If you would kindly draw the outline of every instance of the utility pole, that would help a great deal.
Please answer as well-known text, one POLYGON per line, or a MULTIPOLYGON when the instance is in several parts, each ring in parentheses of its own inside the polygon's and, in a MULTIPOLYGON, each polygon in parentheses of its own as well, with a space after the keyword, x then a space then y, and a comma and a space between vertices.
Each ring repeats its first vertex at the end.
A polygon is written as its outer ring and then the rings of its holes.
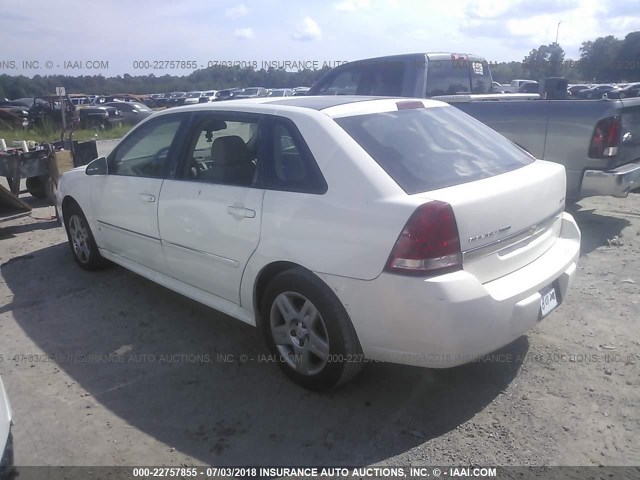
POLYGON ((558 40, 559 30, 560 24, 563 22, 559 21, 561 22, 558 22, 557 27, 555 43, 556 45, 558 44, 558 40))

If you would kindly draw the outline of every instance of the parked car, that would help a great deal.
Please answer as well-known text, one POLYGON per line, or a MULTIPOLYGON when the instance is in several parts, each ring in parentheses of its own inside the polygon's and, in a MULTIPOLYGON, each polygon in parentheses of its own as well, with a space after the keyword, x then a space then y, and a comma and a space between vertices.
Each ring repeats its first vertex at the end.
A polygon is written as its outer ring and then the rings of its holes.
POLYGON ((267 344, 285 373, 304 387, 316 390, 330 389, 354 377, 366 359, 441 368, 463 364, 513 341, 534 326, 566 298, 580 252, 580 231, 570 214, 564 212, 565 172, 562 165, 537 160, 491 129, 446 103, 418 99, 327 97, 251 99, 159 111, 131 130, 108 156, 62 175, 56 201, 75 262, 85 270, 99 269, 108 259, 171 289, 262 329, 267 344))
MULTIPOLYGON (((64 115, 68 126, 73 120, 77 121, 79 128, 105 130, 122 123, 123 119, 117 108, 101 105, 85 105, 75 106, 67 95, 64 102, 64 115)), ((33 103, 29 109, 29 122, 30 126, 38 127, 48 123, 52 123, 58 126, 62 126, 62 120, 63 110, 58 96, 34 97, 33 103)))
POLYGON ((270 97, 285 97, 292 96, 293 91, 290 89, 271 89, 267 96, 270 97))
POLYGON ((584 99, 598 99, 602 98, 604 94, 610 92, 616 88, 612 85, 597 85, 577 92, 576 97, 584 99))
POLYGON ((308 87, 297 87, 293 89, 292 97, 293 96, 306 96, 310 90, 310 88, 308 87))
POLYGON ((229 89, 225 89, 218 91, 218 92, 215 98, 216 101, 220 101, 233 99, 243 90, 239 88, 231 88, 229 89))
POLYGON ((526 83, 534 81, 535 80, 527 79, 515 79, 511 81, 509 85, 504 87, 504 91, 510 93, 518 93, 520 89, 521 86, 526 83))
POLYGON ((216 97, 218 92, 215 90, 210 90, 208 91, 203 91, 199 99, 199 103, 206 103, 214 101, 216 97))
POLYGON ((29 125, 29 112, 27 108, 18 104, 16 105, 11 102, 0 102, 0 128, 7 126, 10 129, 26 129, 29 125))
POLYGON ((199 91, 192 91, 194 92, 189 92, 185 97, 182 103, 183 105, 195 104, 199 103, 203 92, 199 91))
POLYGON ((632 97, 636 97, 640 96, 640 83, 633 83, 621 88, 610 90, 607 94, 608 98, 613 98, 620 99, 632 97))
POLYGON ((309 91, 309 95, 327 95, 339 90, 349 90, 363 96, 395 95, 405 97, 428 97, 446 101, 494 129, 534 156, 565 165, 567 172, 567 199, 573 201, 590 196, 603 195, 626 197, 631 190, 640 186, 640 142, 634 140, 640 137, 640 100, 635 99, 582 102, 566 99, 567 80, 555 78, 543 79, 543 97, 539 94, 486 94, 486 86, 491 85, 492 79, 488 64, 481 56, 471 55, 454 54, 438 53, 416 53, 353 61, 335 68, 319 79, 309 91))
POLYGON ((136 102, 109 102, 102 105, 105 106, 112 107, 117 109, 119 113, 123 118, 124 122, 133 125, 138 123, 154 113, 152 109, 143 104, 136 102))
POLYGON ((79 115, 79 128, 92 129, 105 130, 121 124, 124 119, 118 108, 111 106, 103 105, 98 106, 83 105, 76 107, 79 115))
POLYGON ((186 98, 187 94, 186 92, 172 92, 166 100, 165 105, 167 108, 172 107, 179 106, 183 105, 186 98))
POLYGON ((494 81, 492 82, 493 92, 496 93, 505 93, 505 91, 507 91, 503 85, 498 82, 494 81))
POLYGON ((104 104, 104 103, 117 101, 122 102, 133 102, 144 103, 149 100, 153 100, 148 97, 149 96, 143 95, 127 94, 115 94, 102 96, 98 96, 94 99, 93 103, 97 105, 104 104))
POLYGON ((93 103, 90 97, 85 95, 69 95, 70 98, 73 104, 77 106, 86 105, 90 105, 93 103))
POLYGON ((527 81, 521 83, 518 89, 518 93, 538 93, 539 91, 539 83, 535 81, 527 81))
POLYGON ((238 99, 245 98, 255 98, 268 96, 266 90, 264 87, 250 87, 248 88, 244 88, 242 91, 235 94, 234 98, 238 99))
POLYGON ((568 91, 571 96, 576 96, 580 91, 585 90, 590 88, 590 86, 588 85, 571 85, 568 87, 568 91))
POLYGON ((156 107, 161 108, 166 107, 168 101, 171 96, 171 93, 166 92, 166 93, 159 94, 159 96, 154 99, 154 100, 156 107))
POLYGON ((14 465, 13 438, 12 433, 12 428, 13 424, 11 407, 1 377, 0 380, 0 450, 1 454, 0 461, 0 480, 10 480, 16 478, 16 471, 14 465))

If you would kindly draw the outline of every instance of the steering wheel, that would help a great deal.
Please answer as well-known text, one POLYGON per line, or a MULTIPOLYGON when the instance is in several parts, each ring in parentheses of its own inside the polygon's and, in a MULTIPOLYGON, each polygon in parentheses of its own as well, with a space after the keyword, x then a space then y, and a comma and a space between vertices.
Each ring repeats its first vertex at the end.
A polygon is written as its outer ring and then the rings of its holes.
POLYGON ((168 154, 170 147, 168 146, 162 148, 157 152, 153 156, 149 165, 151 169, 161 175, 165 175, 165 168, 167 167, 166 162, 168 154))
POLYGON ((190 168, 190 177, 195 179, 196 178, 197 178, 203 173, 207 170, 204 164, 203 163, 198 161, 194 158, 192 161, 192 165, 190 168))
POLYGON ((133 172, 139 175, 164 175, 164 170, 168 152, 171 147, 163 147, 153 155, 149 161, 131 168, 133 172))
POLYGON ((166 161, 168 152, 170 148, 169 146, 165 147, 164 147, 154 154, 154 155, 151 160, 151 164, 157 165, 158 164, 162 164, 166 161))

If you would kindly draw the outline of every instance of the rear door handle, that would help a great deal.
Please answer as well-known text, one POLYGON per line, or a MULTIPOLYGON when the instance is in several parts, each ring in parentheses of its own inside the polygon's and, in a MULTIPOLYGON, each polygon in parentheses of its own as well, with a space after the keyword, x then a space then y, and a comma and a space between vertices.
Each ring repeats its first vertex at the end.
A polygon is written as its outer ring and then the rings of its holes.
POLYGON ((154 195, 143 193, 139 193, 138 196, 141 201, 150 202, 152 202, 151 203, 156 201, 156 197, 154 195))
POLYGON ((244 207, 236 206, 227 206, 227 213, 238 219, 243 218, 255 218, 256 214, 255 210, 249 209, 244 207))

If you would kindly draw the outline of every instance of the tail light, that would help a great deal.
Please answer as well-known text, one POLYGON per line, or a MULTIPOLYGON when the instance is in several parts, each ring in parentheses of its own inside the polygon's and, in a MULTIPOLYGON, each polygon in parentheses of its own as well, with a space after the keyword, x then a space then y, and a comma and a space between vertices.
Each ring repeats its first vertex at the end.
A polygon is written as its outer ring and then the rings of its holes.
POLYGON ((597 158, 612 157, 617 155, 619 144, 620 146, 622 127, 620 117, 611 117, 600 120, 597 124, 592 135, 588 156, 591 158, 597 158))
POLYGON ((462 257, 459 236, 455 217, 451 206, 447 203, 436 201, 432 201, 417 208, 408 221, 396 242, 387 263, 385 270, 389 272, 413 275, 430 276, 460 270, 462 266, 462 257))

